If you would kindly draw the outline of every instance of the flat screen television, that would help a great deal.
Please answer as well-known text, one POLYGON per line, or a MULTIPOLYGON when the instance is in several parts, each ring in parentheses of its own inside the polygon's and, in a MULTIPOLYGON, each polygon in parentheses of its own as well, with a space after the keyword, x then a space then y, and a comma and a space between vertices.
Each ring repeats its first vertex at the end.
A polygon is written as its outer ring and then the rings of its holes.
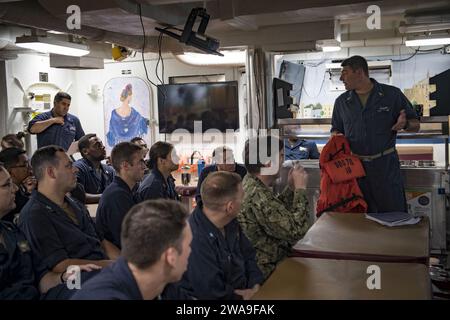
POLYGON ((238 81, 229 81, 231 82, 188 83, 178 84, 158 85, 158 107, 159 129, 160 133, 171 133, 177 129, 185 129, 194 134, 194 121, 202 121, 202 132, 213 128, 225 133, 227 129, 237 130, 239 128, 238 85, 238 81))

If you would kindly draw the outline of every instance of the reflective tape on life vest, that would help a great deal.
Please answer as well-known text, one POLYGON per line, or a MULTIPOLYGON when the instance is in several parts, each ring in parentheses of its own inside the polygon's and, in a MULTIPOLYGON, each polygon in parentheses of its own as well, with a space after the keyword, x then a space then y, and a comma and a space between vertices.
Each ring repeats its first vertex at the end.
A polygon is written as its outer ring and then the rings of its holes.
POLYGON ((365 176, 365 172, 363 167, 359 158, 351 155, 343 155, 335 159, 327 162, 323 164, 323 167, 326 171, 333 183, 338 183, 365 176))

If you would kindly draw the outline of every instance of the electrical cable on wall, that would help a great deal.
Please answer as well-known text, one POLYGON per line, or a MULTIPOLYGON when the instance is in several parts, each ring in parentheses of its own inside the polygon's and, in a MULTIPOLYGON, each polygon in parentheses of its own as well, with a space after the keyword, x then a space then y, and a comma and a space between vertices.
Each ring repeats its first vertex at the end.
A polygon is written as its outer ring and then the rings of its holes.
POLYGON ((158 47, 158 59, 155 68, 155 73, 157 78, 161 84, 164 84, 164 64, 161 51, 162 42, 162 38, 163 34, 164 33, 160 32, 158 38, 158 43, 157 41, 158 47), (160 78, 158 72, 158 68, 161 61, 162 71, 162 78, 160 78))
POLYGON ((419 53, 418 48, 412 55, 404 59, 392 60, 392 62, 401 62, 410 60, 412 58, 417 55, 418 51, 419 53))
MULTIPOLYGON (((299 88, 299 96, 301 96, 301 92, 304 92, 308 98, 317 98, 322 91, 323 86, 325 81, 326 76, 326 72, 324 72, 324 74, 320 88, 318 93, 314 96, 312 96, 307 92, 304 83, 301 88, 300 90, 299 88)), ((324 59, 319 62, 315 64, 302 62, 298 61, 298 62, 302 64, 306 67, 313 68, 317 68, 328 60, 324 59)), ((300 106, 300 99, 298 99, 298 103, 300 106)), ((305 74, 306 76, 306 72, 305 70, 305 74)))
MULTIPOLYGON (((162 42, 163 34, 161 31, 158 38, 158 58, 155 69, 156 76, 160 82, 162 86, 159 88, 161 88, 162 96, 162 106, 166 105, 165 104, 166 96, 167 92, 164 81, 164 61, 162 55, 162 42), (159 64, 161 61, 161 79, 158 74, 158 70, 159 64)), ((167 126, 167 122, 165 112, 164 114, 164 120, 167 126)), ((166 134, 164 134, 164 141, 166 141, 166 134)))
POLYGON ((315 64, 304 62, 298 61, 298 63, 300 63, 304 65, 304 66, 311 67, 315 68, 321 65, 327 61, 325 58, 324 60, 322 60, 319 62, 315 64))
MULTIPOLYGON (((163 106, 166 96, 167 92, 165 87, 164 76, 164 61, 162 55, 162 42, 163 34, 161 31, 158 37, 158 58, 155 69, 155 73, 157 78, 161 84, 162 88, 161 92, 163 93, 162 98, 163 96, 163 106), (159 76, 158 72, 158 68, 160 63, 161 63, 161 79, 159 76)), ((168 29, 170 27, 168 27, 164 29, 168 29)))
POLYGON ((442 46, 442 47, 432 49, 420 50, 420 47, 416 50, 422 53, 428 52, 432 52, 439 51, 445 49, 446 46, 442 46))
MULTIPOLYGON (((431 49, 421 50, 419 46, 414 52, 412 55, 404 59, 392 60, 392 62, 402 62, 407 61, 419 54, 426 54, 433 53, 440 50, 445 49, 445 46, 437 48, 431 49)), ((414 60, 414 67, 412 72, 413 76, 413 81, 415 84, 416 80, 415 78, 416 72, 416 60, 414 60)))
POLYGON ((420 53, 421 54, 433 53, 434 52, 439 51, 445 48, 445 46, 441 47, 432 49, 422 50, 421 50, 419 46, 417 50, 416 48, 415 51, 411 56, 404 59, 392 60, 394 62, 401 62, 409 60, 415 56, 420 53))
POLYGON ((147 79, 152 85, 157 86, 155 83, 150 80, 145 62, 144 53, 145 48, 146 44, 146 40, 145 29, 143 22, 141 8, 141 4, 138 4, 139 12, 139 16, 142 29, 143 33, 143 44, 142 48, 141 53, 142 60, 146 76, 147 79))
MULTIPOLYGON (((141 4, 138 4, 139 12, 139 16, 143 34, 143 44, 141 52, 142 61, 144 68, 147 80, 153 85, 157 88, 157 90, 161 93, 163 101, 163 105, 164 105, 165 99, 166 96, 164 91, 153 82, 150 80, 147 69, 144 56, 144 52, 146 44, 146 40, 145 29, 143 22, 142 15, 142 11, 141 4)), ((161 50, 161 43, 160 39, 158 39, 159 53, 159 57, 162 61, 161 50)), ((157 69, 156 70, 156 76, 161 83, 164 84, 159 78, 158 74, 157 69)), ((166 116, 165 113, 163 115, 165 123, 167 124, 166 116)), ((163 66, 162 76, 164 77, 164 68, 163 66)), ((164 141, 166 141, 166 134, 164 134, 164 141)), ((159 59, 158 60, 157 64, 156 68, 157 68, 158 67, 159 59)), ((160 33, 160 38, 162 38, 162 33, 160 33)))
POLYGON ((302 89, 305 94, 310 98, 317 98, 320 94, 322 91, 326 76, 326 71, 324 71, 324 73, 321 85, 319 90, 317 94, 314 96, 309 95, 307 91, 306 90, 305 85, 302 86, 302 89))

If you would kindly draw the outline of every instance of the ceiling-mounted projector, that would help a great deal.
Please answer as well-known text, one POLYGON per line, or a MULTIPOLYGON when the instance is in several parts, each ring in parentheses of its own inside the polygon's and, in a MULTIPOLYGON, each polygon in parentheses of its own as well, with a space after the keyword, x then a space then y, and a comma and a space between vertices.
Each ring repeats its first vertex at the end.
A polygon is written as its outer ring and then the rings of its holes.
POLYGON ((160 28, 156 27, 155 29, 180 41, 181 42, 199 49, 207 53, 222 56, 224 55, 217 51, 220 45, 219 41, 211 37, 205 35, 206 28, 209 21, 210 16, 206 12, 206 8, 193 8, 188 18, 182 31, 181 35, 180 35, 168 30, 170 29, 179 30, 174 27, 170 27, 160 28), (199 15, 201 17, 201 21, 197 31, 196 32, 192 30, 196 20, 199 15))

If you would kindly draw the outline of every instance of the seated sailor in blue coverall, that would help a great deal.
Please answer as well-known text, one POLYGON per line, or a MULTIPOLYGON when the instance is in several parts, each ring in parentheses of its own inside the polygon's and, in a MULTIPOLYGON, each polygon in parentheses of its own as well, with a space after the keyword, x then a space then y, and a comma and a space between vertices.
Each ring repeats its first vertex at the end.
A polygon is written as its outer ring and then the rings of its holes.
MULTIPOLYGON (((68 299, 75 291, 68 288, 64 283, 68 280, 69 272, 57 272, 49 271, 45 272, 40 275, 35 274, 33 266, 32 250, 25 236, 15 224, 1 219, 16 206, 14 198, 18 188, 5 168, 0 163, 0 300, 10 300, 47 299, 51 300, 58 299, 68 299)), ((88 264, 79 267, 80 271, 91 271, 101 268, 93 264, 88 264)), ((96 272, 91 272, 89 277, 94 276, 96 272)), ((86 279, 84 272, 82 278, 86 279)))
POLYGON ((106 187, 112 183, 115 175, 115 172, 111 165, 109 166, 100 162, 106 158, 106 150, 101 140, 94 134, 88 134, 79 139, 78 145, 82 158, 75 162, 74 166, 78 168, 77 175, 77 180, 83 187, 86 194, 86 203, 98 203, 102 194, 106 187))
POLYGON ((179 292, 187 291, 187 295, 203 300, 211 300, 220 299, 231 300, 250 299, 258 290, 263 281, 264 277, 257 264, 255 249, 242 230, 236 217, 240 210, 244 194, 240 176, 235 173, 223 171, 210 173, 201 186, 202 203, 197 206, 189 218, 189 223, 192 230, 193 238, 191 246, 192 250, 187 270, 183 276, 182 280, 178 285, 183 289, 179 292))
POLYGON ((36 275, 41 276, 49 271, 62 272, 72 265, 95 264, 99 266, 107 265, 117 256, 119 250, 107 240, 99 237, 98 233, 86 207, 81 203, 66 194, 76 186, 76 169, 62 147, 52 146, 44 147, 36 151, 32 157, 31 162, 37 182, 37 189, 33 191, 31 198, 20 212, 18 224, 30 246, 33 256, 33 265, 36 275))
POLYGON ((121 241, 122 245, 121 255, 112 265, 103 269, 101 273, 87 283, 74 295, 73 300, 146 300, 165 299, 168 293, 172 296, 185 300, 192 299, 188 296, 177 293, 178 289, 170 284, 179 280, 187 269, 188 261, 191 251, 192 232, 187 220, 189 215, 186 209, 179 202, 172 200, 160 199, 145 201, 133 207, 125 217, 122 227, 121 241))
POLYGON ((319 159, 320 155, 316 143, 312 141, 309 141, 295 137, 291 137, 284 140, 285 144, 285 160, 290 160, 313 159, 319 159))

